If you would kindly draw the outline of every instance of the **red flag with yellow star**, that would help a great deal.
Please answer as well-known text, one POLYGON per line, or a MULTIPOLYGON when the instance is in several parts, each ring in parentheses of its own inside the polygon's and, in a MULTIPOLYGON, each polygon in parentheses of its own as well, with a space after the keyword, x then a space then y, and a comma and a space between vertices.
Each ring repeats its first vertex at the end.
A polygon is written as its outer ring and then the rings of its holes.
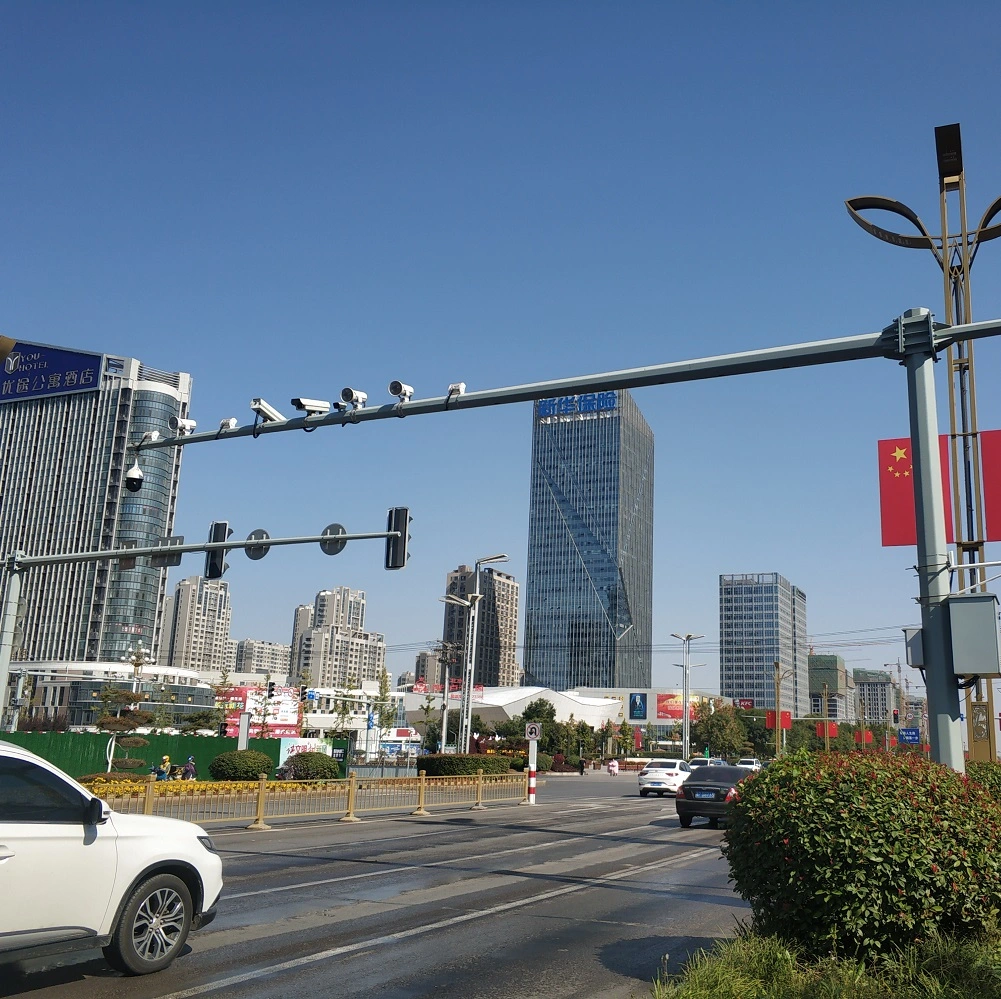
MULTIPOLYGON (((882 546, 916 545, 916 524, 911 441, 908 437, 878 441, 880 502, 882 546)), ((939 440, 947 542, 952 543, 954 539, 949 471, 948 435, 940 435, 939 440)))
POLYGON ((1001 541, 1001 430, 983 432, 979 433, 985 522, 985 536, 988 541, 1001 541))

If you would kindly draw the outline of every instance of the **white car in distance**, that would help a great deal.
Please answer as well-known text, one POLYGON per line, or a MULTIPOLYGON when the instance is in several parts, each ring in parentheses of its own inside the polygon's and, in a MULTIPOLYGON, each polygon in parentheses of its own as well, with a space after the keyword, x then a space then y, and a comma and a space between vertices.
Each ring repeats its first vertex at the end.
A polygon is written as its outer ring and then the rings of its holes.
POLYGON ((222 887, 222 862, 202 827, 170 818, 118 813, 48 761, 18 746, 0 740, 0 890, 6 901, 0 905, 0 964, 101 946, 109 965, 126 974, 139 975, 164 969, 183 950, 189 931, 211 922, 222 887))
POLYGON ((762 765, 759 759, 755 758, 743 758, 737 761, 736 766, 745 767, 755 771, 759 771, 762 769, 762 765))
POLYGON ((679 787, 687 780, 691 773, 691 769, 686 761, 679 759, 656 759, 648 761, 638 775, 639 792, 641 797, 645 797, 652 793, 662 797, 665 793, 676 794, 679 787))

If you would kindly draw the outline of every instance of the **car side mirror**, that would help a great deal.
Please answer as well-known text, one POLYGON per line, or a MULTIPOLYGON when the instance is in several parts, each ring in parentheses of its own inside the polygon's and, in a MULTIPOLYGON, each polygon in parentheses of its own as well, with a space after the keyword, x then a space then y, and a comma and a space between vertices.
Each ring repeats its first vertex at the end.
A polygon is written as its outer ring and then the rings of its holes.
POLYGON ((84 808, 84 825, 91 825, 104 824, 107 820, 107 816, 105 813, 105 803, 99 798, 93 797, 88 800, 84 808))

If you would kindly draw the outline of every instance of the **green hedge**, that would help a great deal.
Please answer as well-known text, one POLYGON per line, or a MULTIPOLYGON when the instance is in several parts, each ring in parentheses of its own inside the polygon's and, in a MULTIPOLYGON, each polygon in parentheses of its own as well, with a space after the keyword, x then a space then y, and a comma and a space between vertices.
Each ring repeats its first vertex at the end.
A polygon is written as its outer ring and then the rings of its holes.
POLYGON ((812 754, 802 751, 783 758, 741 782, 729 813, 723 851, 738 893, 751 903, 755 931, 788 939, 809 957, 838 956, 868 959, 940 933, 971 938, 991 925, 1001 907, 1001 855, 996 846, 1001 835, 1001 805, 981 784, 913 754, 812 754))
POLYGON ((279 769, 276 775, 279 779, 292 780, 338 779, 340 775, 339 763, 323 752, 305 751, 290 755, 286 761, 279 769))
POLYGON ((1001 801, 1001 763, 985 761, 968 761, 966 765, 966 773, 969 778, 984 788, 996 799, 1001 801))
POLYGON ((211 761, 208 768, 213 779, 238 781, 258 779, 261 774, 270 775, 274 765, 271 757, 266 754, 248 749, 220 754, 211 761))
POLYGON ((419 770, 424 770, 428 776, 474 775, 479 768, 486 774, 506 774, 510 768, 510 757, 493 754, 482 755, 476 754, 434 754, 420 757, 417 764, 419 770))

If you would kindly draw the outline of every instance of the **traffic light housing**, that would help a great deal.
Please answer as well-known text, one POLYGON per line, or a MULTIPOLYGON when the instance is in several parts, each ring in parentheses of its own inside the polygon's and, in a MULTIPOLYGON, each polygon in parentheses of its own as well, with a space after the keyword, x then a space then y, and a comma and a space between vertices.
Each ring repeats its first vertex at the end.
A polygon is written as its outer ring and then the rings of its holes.
MULTIPOLYGON (((222 549, 214 549, 206 552, 204 576, 207 579, 220 579, 228 568, 228 564, 225 560, 226 551, 222 549)), ((209 534, 208 543, 219 543, 227 541, 233 532, 226 521, 211 523, 209 534)))
POLYGON ((301 704, 307 701, 307 689, 308 689, 306 685, 301 685, 299 688, 299 700, 301 704))
POLYGON ((408 559, 409 525, 411 521, 408 508, 392 508, 388 512, 387 532, 399 532, 399 536, 386 538, 385 567, 388 571, 405 568, 408 559))
POLYGON ((899 709, 893 709, 892 713, 893 725, 898 725, 899 721, 899 709))
POLYGON ((276 685, 275 681, 269 681, 267 684, 267 698, 272 698, 275 693, 275 689, 276 685))

